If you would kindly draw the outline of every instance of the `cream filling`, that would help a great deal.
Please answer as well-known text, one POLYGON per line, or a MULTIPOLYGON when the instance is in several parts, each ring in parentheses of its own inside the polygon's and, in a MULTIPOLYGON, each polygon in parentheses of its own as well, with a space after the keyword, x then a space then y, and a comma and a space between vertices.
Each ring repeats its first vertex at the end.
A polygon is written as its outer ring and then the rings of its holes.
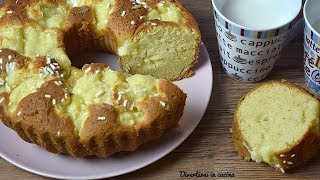
POLYGON ((174 22, 178 24, 184 23, 185 21, 185 20, 179 8, 173 4, 166 0, 165 0, 158 3, 157 8, 153 9, 150 11, 148 13, 146 18, 148 18, 145 20, 152 20, 156 19, 158 20, 170 22, 174 22))
POLYGON ((7 85, 12 89, 12 91, 10 95, 10 99, 9 110, 11 113, 15 111, 19 102, 25 97, 34 92, 39 88, 40 88, 43 83, 47 80, 41 77, 37 74, 22 73, 18 71, 13 72, 15 73, 10 73, 6 78, 7 85))
POLYGON ((75 7, 88 6, 93 10, 95 17, 97 30, 101 30, 106 28, 107 26, 108 18, 112 12, 115 2, 114 0, 67 0, 67 5, 68 3, 71 7, 75 7))
POLYGON ((119 116, 120 122, 124 125, 133 125, 144 118, 144 113, 137 108, 137 103, 145 100, 150 97, 158 95, 158 91, 156 86, 157 80, 150 76, 140 76, 142 75, 127 76, 107 68, 107 69, 93 73, 85 73, 77 79, 72 90, 73 98, 65 104, 57 106, 57 112, 60 114, 70 114, 70 115, 74 121, 76 127, 79 131, 81 129, 85 121, 90 115, 88 107, 93 104, 101 104, 103 103, 111 105, 115 107, 119 116))
POLYGON ((62 27, 64 26, 68 10, 70 10, 66 7, 60 6, 54 6, 49 4, 41 3, 37 3, 37 4, 30 6, 27 7, 27 11, 29 18, 33 19, 39 22, 39 24, 48 28, 59 27, 57 28, 62 27))

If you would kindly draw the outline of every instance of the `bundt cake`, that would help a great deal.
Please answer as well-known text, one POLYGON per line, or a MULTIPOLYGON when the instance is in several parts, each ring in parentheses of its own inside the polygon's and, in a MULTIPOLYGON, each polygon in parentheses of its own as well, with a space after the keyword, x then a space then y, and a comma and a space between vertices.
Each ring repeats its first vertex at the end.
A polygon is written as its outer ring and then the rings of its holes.
POLYGON ((120 151, 133 151, 141 144, 160 137, 166 129, 176 126, 183 113, 186 98, 186 94, 168 80, 177 80, 192 75, 191 69, 197 58, 200 39, 200 35, 195 21, 178 0, 69 0, 9 0, 0 6, 0 117, 3 123, 17 132, 21 138, 28 142, 37 144, 54 153, 65 153, 78 157, 93 156, 106 157, 120 151), (68 56, 90 50, 100 50, 114 53, 120 57, 119 61, 122 68, 126 73, 117 72, 102 64, 88 64, 79 69, 73 66, 68 56))
POLYGON ((257 87, 243 97, 239 102, 234 115, 233 128, 233 141, 240 156, 246 160, 252 159, 257 162, 264 162, 275 168, 283 173, 287 170, 299 165, 312 157, 318 152, 319 144, 319 119, 320 105, 318 100, 306 90, 284 81, 280 82, 276 81, 271 81, 257 87))
POLYGON ((0 36, 1 48, 6 48, 14 50, 20 54, 33 59, 38 56, 50 56, 55 58, 67 72, 68 76, 71 64, 68 56, 81 52, 96 50, 100 50, 110 52, 119 56, 119 64, 124 72, 132 74, 142 74, 151 75, 157 78, 164 78, 170 80, 178 80, 192 75, 191 69, 197 60, 200 42, 200 34, 197 23, 192 16, 183 6, 178 0, 7 0, 0 8, 0 36))

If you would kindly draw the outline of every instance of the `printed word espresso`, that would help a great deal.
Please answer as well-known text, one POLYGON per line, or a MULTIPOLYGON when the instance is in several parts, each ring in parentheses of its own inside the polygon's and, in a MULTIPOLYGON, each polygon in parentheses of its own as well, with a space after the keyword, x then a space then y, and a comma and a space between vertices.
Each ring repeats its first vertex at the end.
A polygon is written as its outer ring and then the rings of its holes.
MULTIPOLYGON (((275 55, 268 58, 261 59, 255 60, 247 60, 245 64, 252 65, 263 65, 274 60, 274 61, 278 59, 279 53, 275 53, 277 54, 273 54, 275 55)), ((219 45, 219 49, 221 54, 227 55, 227 57, 231 59, 232 58, 230 54, 230 52, 229 52, 224 49, 219 45)))

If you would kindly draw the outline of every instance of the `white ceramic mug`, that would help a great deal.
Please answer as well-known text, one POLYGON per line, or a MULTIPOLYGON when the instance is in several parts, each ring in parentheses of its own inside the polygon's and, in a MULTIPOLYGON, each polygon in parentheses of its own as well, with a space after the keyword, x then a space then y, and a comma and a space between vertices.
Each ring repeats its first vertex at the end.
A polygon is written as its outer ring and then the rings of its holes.
MULTIPOLYGON (((219 46, 221 63, 226 73, 233 79, 242 82, 257 82, 266 78, 273 68, 275 63, 277 60, 282 49, 290 38, 289 35, 290 31, 298 29, 297 28, 293 28, 295 24, 294 20, 300 12, 302 4, 302 0, 284 0, 278 1, 280 6, 285 6, 284 11, 291 11, 287 18, 285 18, 285 22, 279 26, 275 27, 253 28, 244 26, 232 21, 222 13, 222 9, 226 2, 225 0, 212 0, 214 11, 215 24, 218 42, 219 46)), ((244 19, 249 17, 240 17, 244 19)), ((255 7, 258 8, 265 8, 263 7, 255 7)))
POLYGON ((305 22, 304 39, 304 50, 305 48, 304 56, 305 60, 304 67, 304 72, 307 86, 312 92, 318 96, 320 96, 320 0, 307 0, 304 6, 304 18, 305 22))

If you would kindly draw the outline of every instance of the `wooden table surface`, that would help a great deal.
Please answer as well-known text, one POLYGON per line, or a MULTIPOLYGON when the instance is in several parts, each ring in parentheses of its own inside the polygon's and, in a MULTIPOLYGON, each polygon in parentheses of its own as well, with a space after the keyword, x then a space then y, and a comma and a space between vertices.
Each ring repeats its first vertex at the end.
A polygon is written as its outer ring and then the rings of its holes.
MULTIPOLYGON (((268 179, 273 178, 316 179, 320 179, 320 156, 314 158, 310 161, 302 166, 297 168, 292 172, 287 174, 282 174, 274 171, 274 169, 264 164, 258 164, 254 162, 246 162, 238 157, 231 140, 231 135, 229 131, 232 121, 233 112, 239 98, 257 84, 245 84, 236 82, 230 79, 223 71, 219 59, 219 55, 213 22, 211 0, 181 0, 193 14, 199 23, 203 37, 203 41, 207 48, 211 58, 214 71, 214 82, 212 96, 207 110, 203 118, 200 123, 194 131, 177 149, 158 161, 144 168, 128 174, 117 177, 116 179, 142 178, 147 179, 180 179, 180 171, 192 173, 198 171, 203 172, 228 173, 233 174, 237 178, 264 178, 268 179)), ((303 37, 302 34, 285 47, 280 58, 271 74, 267 80, 278 80, 285 79, 291 82, 305 87, 305 83, 303 75, 303 37)), ((0 179, 45 179, 45 178, 29 173, 14 166, 0 158, 0 179)))

